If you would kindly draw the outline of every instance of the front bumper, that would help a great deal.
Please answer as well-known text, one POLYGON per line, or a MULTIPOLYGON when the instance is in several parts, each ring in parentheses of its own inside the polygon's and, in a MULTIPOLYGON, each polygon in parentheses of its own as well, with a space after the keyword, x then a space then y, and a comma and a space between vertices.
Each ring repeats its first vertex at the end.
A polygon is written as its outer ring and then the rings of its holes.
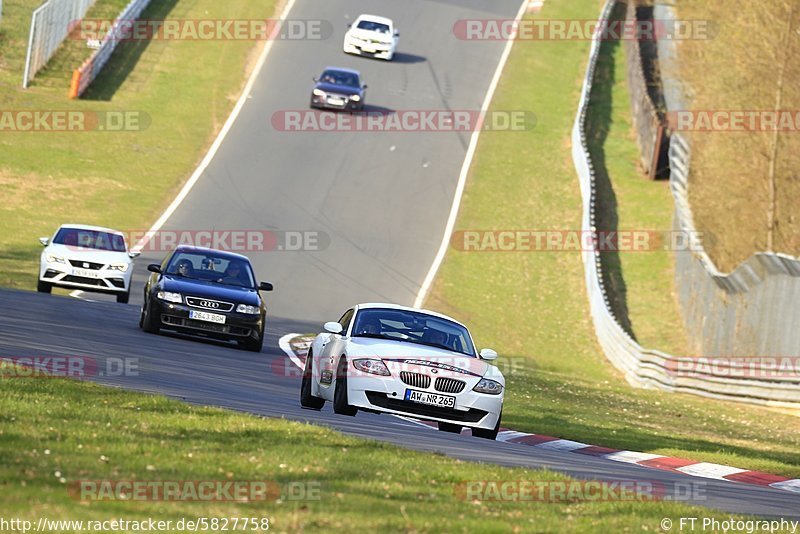
POLYGON ((319 96, 312 93, 311 98, 311 107, 318 108, 343 110, 348 111, 357 111, 363 109, 363 99, 357 102, 346 96, 342 99, 342 103, 336 100, 337 96, 327 94, 323 96, 319 96))
POLYGON ((86 269, 76 268, 66 263, 41 261, 40 266, 39 280, 57 287, 73 289, 78 289, 89 292, 116 293, 125 293, 129 291, 132 272, 131 266, 126 272, 106 269, 86 269))
POLYGON ((381 412, 415 417, 421 419, 487 429, 494 429, 502 409, 503 395, 491 395, 475 392, 468 387, 460 393, 444 393, 428 389, 417 388, 405 384, 395 377, 385 377, 359 374, 358 376, 350 376, 347 380, 349 403, 358 407, 381 412), (406 389, 428 391, 455 397, 455 409, 437 407, 404 400, 406 389))
MULTIPOLYGON (((205 321, 190 318, 190 311, 196 309, 185 304, 165 302, 153 297, 150 301, 150 313, 160 321, 160 328, 225 340, 237 340, 258 339, 263 333, 263 320, 261 314, 253 315, 234 312, 210 312, 225 316, 225 324, 221 324, 205 321)), ((198 309, 198 311, 211 311, 198 309)))
POLYGON ((343 50, 345 53, 385 59, 392 58, 394 45, 392 44, 370 42, 358 39, 345 39, 343 46, 343 50))

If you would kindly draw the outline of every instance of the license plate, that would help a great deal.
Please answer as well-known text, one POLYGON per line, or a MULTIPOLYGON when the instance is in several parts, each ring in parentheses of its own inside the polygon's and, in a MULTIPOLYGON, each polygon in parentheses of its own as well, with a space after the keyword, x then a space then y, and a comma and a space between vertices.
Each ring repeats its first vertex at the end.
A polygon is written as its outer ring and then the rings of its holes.
POLYGON ((76 276, 95 279, 99 278, 99 274, 97 271, 77 268, 73 268, 73 275, 76 276))
POLYGON ((345 100, 344 99, 331 97, 332 98, 328 98, 328 103, 332 105, 334 105, 341 106, 345 104, 345 100))
POLYGON ((217 314, 194 310, 190 310, 190 314, 189 315, 190 319, 193 319, 220 324, 225 324, 226 320, 226 316, 224 315, 217 314))
POLYGON ((455 408, 455 397, 451 396, 443 395, 421 391, 407 389, 405 393, 405 400, 418 403, 430 405, 447 408, 455 408))

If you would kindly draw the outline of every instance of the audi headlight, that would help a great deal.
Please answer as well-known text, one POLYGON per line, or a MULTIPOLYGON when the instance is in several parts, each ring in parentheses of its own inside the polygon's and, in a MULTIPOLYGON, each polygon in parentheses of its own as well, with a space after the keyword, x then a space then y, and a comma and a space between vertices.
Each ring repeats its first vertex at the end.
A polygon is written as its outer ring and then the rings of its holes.
POLYGON ((316 96, 324 97, 326 94, 325 92, 319 89, 314 89, 313 91, 313 95, 316 96))
POLYGON ((49 254, 46 257, 47 261, 51 263, 62 263, 66 264, 66 260, 62 257, 49 254))
POLYGON ((361 97, 360 96, 356 94, 351 96, 350 99, 351 100, 355 102, 359 102, 361 99, 361 97))
POLYGON ((503 390, 503 386, 499 383, 495 381, 483 377, 473 389, 473 391, 487 394, 496 395, 501 394, 503 390))
POLYGON ((384 376, 390 376, 390 372, 384 363, 378 359, 357 359, 353 361, 354 367, 360 371, 371 374, 374 374, 384 376))
POLYGON ((239 304, 236 309, 236 312, 240 313, 249 314, 256 314, 260 313, 260 308, 256 306, 252 306, 243 304, 239 304))
POLYGON ((125 272, 128 270, 129 264, 125 263, 119 263, 117 264, 111 264, 108 266, 108 270, 116 271, 125 272))
POLYGON ((169 302, 178 303, 182 303, 182 295, 179 293, 163 291, 157 291, 157 298, 169 302))

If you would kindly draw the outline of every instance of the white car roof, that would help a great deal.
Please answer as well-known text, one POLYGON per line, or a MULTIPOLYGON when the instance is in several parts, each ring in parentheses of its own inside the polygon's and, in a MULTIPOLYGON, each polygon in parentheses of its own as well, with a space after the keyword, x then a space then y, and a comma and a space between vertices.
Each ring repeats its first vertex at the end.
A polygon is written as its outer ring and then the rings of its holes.
POLYGON ((458 321, 446 315, 426 309, 409 307, 395 304, 385 303, 362 303, 355 306, 359 309, 381 308, 408 311, 415 311, 424 313, 451 321, 467 328, 467 327, 458 321))
POLYGON ((354 24, 360 21, 365 20, 373 22, 382 23, 393 27, 393 20, 388 18, 374 15, 366 14, 362 14, 355 20, 354 24))
POLYGON ((122 232, 117 230, 104 227, 88 225, 67 223, 68 224, 62 224, 59 229, 64 228, 76 229, 81 230, 88 230, 104 232, 120 235, 124 237, 125 234, 122 232))

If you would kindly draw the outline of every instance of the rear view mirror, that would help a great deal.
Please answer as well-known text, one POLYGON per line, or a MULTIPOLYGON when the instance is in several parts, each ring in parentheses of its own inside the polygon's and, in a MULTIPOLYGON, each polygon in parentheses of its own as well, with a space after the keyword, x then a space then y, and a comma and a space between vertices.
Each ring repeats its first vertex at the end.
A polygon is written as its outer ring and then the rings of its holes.
POLYGON ((149 264, 146 269, 150 272, 162 274, 162 270, 159 264, 149 264))
POLYGON ((497 360, 498 356, 497 352, 489 348, 485 348, 480 351, 479 355, 481 359, 486 361, 490 361, 497 360))
POLYGON ((259 290, 266 291, 272 291, 274 288, 273 284, 272 284, 268 282, 261 282, 259 285, 259 290))
POLYGON ((49 238, 47 237, 40 237, 39 240, 42 246, 47 246, 49 242, 49 238))
POLYGON ((340 334, 343 330, 341 324, 337 322, 326 322, 324 325, 324 329, 328 332, 334 334, 340 334))
POLYGON ((131 251, 127 254, 130 258, 134 258, 138 257, 141 253, 140 251, 131 251))

